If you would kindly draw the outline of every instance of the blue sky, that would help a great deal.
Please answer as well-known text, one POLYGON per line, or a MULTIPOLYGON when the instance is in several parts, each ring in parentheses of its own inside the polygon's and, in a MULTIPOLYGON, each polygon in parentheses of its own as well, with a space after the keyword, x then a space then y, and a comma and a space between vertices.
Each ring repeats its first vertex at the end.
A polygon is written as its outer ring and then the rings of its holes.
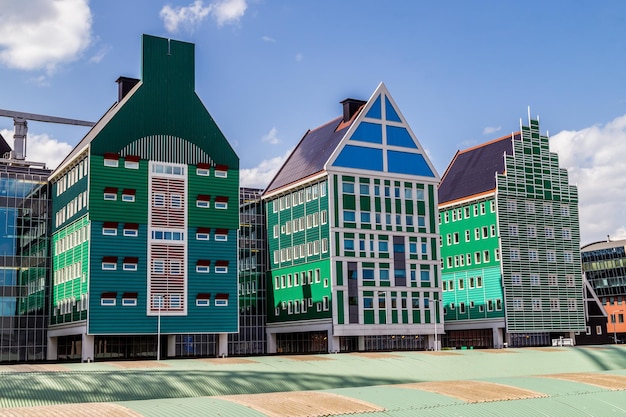
MULTIPOLYGON (((384 82, 441 175, 456 151, 517 131, 520 118, 526 119, 529 105, 533 116, 540 116, 542 133, 550 132, 552 149, 561 155, 561 165, 569 170, 571 181, 580 187, 582 244, 612 236, 626 238, 626 131, 626 58, 623 52, 626 35, 626 2, 618 1, 386 1, 192 0, 172 1, 0 0, 0 108, 95 121, 115 102, 117 76, 140 77, 141 35, 145 33, 196 43, 196 91, 241 158, 243 185, 264 187, 282 161, 306 131, 341 114, 340 101, 348 97, 368 99, 380 81, 384 82)), ((31 122, 29 128, 28 159, 46 161, 51 168, 82 138, 87 129, 31 122)), ((11 142, 12 120, 0 117, 0 133, 11 142)))

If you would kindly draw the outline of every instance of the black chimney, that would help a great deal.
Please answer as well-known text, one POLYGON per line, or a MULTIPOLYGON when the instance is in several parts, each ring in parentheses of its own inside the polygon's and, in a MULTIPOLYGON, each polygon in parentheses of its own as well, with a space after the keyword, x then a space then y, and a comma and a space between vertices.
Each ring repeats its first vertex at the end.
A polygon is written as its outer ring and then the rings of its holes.
POLYGON ((128 93, 140 80, 138 79, 120 76, 116 81, 118 85, 118 102, 120 102, 128 93))
POLYGON ((358 110, 362 106, 367 103, 366 101, 348 98, 340 102, 343 106, 343 121, 345 122, 349 121, 352 117, 358 110))

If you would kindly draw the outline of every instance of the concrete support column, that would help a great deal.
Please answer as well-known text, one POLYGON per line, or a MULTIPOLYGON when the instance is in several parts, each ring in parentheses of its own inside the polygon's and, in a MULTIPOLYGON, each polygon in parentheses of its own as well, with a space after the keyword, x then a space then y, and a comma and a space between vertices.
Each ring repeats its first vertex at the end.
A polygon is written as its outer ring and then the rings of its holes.
POLYGON ((365 337, 363 336, 358 336, 358 350, 361 351, 365 351, 365 337))
POLYGON ((58 338, 56 337, 48 337, 47 340, 47 360, 57 360, 58 358, 57 354, 58 352, 58 338))
POLYGON ((331 353, 338 353, 340 350, 340 344, 339 337, 337 336, 329 336, 328 339, 328 352, 331 353))
POLYGON ((173 357, 177 356, 176 355, 176 335, 168 335, 167 338, 167 349, 166 358, 173 357))
POLYGON ((576 345, 576 333, 572 331, 573 332, 569 332, 569 336, 568 337, 572 339, 574 345, 576 345))
POLYGON ((82 361, 86 362, 90 362, 94 361, 95 357, 95 339, 94 335, 89 335, 83 332, 82 337, 82 361))
POLYGON ((218 357, 227 357, 228 355, 228 334, 226 333, 220 333, 219 335, 218 333, 218 338, 217 349, 218 357))
POLYGON ((504 341, 503 333, 503 329, 501 328, 495 327, 492 329, 493 335, 493 344, 494 348, 499 348, 503 347, 504 341))
POLYGON ((428 335, 428 346, 430 350, 440 350, 441 346, 441 341, 438 334, 436 345, 435 342, 435 337, 433 333, 432 335, 428 335))
POLYGON ((269 354, 273 354, 277 353, 276 337, 276 333, 270 333, 268 330, 267 335, 267 353, 269 354))

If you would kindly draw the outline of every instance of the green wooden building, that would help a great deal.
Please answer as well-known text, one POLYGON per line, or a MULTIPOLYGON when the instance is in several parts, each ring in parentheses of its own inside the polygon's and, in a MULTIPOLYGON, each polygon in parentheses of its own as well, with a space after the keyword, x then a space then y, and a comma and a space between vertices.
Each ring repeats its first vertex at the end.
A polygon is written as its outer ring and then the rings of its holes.
POLYGON ((237 306, 237 232, 239 221, 239 162, 237 156, 194 91, 194 44, 143 35, 142 80, 120 77, 118 100, 50 176, 52 200, 52 308, 50 321, 48 359, 83 359, 156 357, 175 356, 178 334, 218 334, 217 354, 227 354, 227 334, 238 331, 237 306))
POLYGON ((349 99, 343 101, 343 115, 306 133, 263 194, 266 206, 269 265, 268 284, 268 352, 312 352, 401 349, 424 349, 435 346, 435 332, 442 332, 441 301, 436 189, 439 179, 423 148, 414 135, 385 86, 381 83, 368 101, 349 99))
POLYGON ((538 120, 529 120, 529 126, 521 126, 518 132, 457 153, 443 176, 439 190, 439 205, 443 278, 442 285, 446 334, 443 344, 450 347, 486 347, 549 345, 554 338, 574 338, 576 332, 585 331, 583 292, 579 245, 578 200, 576 187, 569 184, 566 170, 558 167, 558 156, 549 151, 548 137, 540 134, 538 120))

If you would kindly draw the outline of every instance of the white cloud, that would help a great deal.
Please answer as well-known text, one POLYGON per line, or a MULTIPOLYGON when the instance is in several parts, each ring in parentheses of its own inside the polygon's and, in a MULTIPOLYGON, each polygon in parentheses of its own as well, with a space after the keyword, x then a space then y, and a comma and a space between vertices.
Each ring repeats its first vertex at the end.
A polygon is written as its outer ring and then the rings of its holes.
POLYGON ((219 26, 228 23, 234 23, 239 21, 239 20, 244 14, 247 8, 246 0, 224 0, 213 4, 212 16, 216 19, 219 26))
POLYGON ((252 168, 245 168, 240 170, 240 185, 246 187, 261 188, 265 189, 289 156, 293 150, 289 149, 284 155, 275 157, 267 160, 263 160, 260 164, 252 168))
POLYGON ((500 126, 496 127, 492 127, 488 126, 483 129, 483 134, 491 134, 499 131, 503 128, 500 126))
POLYGON ((270 131, 265 135, 262 138, 262 142, 267 143, 274 145, 275 145, 281 142, 277 136, 277 129, 273 126, 270 131))
POLYGON ((27 3, 19 2, 12 0, 0 0, 0 62, 9 67, 26 70, 46 69, 51 74, 59 64, 75 60, 91 44, 91 37, 92 15, 87 0, 31 0, 27 3))
POLYGON ((183 7, 173 7, 169 4, 164 6, 160 12, 160 16, 163 20, 166 30, 171 33, 176 33, 182 27, 191 32, 209 15, 213 17, 219 26, 229 23, 236 23, 243 16, 247 7, 246 0, 224 0, 212 3, 205 6, 203 0, 197 0, 187 6, 183 7))
MULTIPOLYGON (((48 168, 53 169, 57 167, 60 162, 71 152, 73 146, 67 143, 58 141, 47 134, 34 134, 29 132, 27 136, 26 149, 26 160, 36 162, 45 162, 48 168)), ((13 130, 1 129, 0 133, 5 139, 9 145, 13 148, 13 130)))
POLYGON ((262 36, 262 40, 266 42, 275 42, 277 41, 273 38, 268 36, 262 36))
POLYGON ((626 153, 626 115, 615 119, 603 126, 597 125, 577 131, 562 131, 550 138, 551 150, 558 153, 560 166, 568 168, 570 183, 578 185, 580 215, 581 245, 605 239, 609 234, 612 239, 626 238, 626 165, 623 160, 626 153))
POLYGON ((295 59, 297 62, 301 62, 303 59, 304 58, 302 53, 297 53, 295 57, 295 59))
POLYGON ((89 60, 90 63, 97 63, 101 62, 104 57, 110 52, 112 48, 108 45, 103 45, 89 60))

